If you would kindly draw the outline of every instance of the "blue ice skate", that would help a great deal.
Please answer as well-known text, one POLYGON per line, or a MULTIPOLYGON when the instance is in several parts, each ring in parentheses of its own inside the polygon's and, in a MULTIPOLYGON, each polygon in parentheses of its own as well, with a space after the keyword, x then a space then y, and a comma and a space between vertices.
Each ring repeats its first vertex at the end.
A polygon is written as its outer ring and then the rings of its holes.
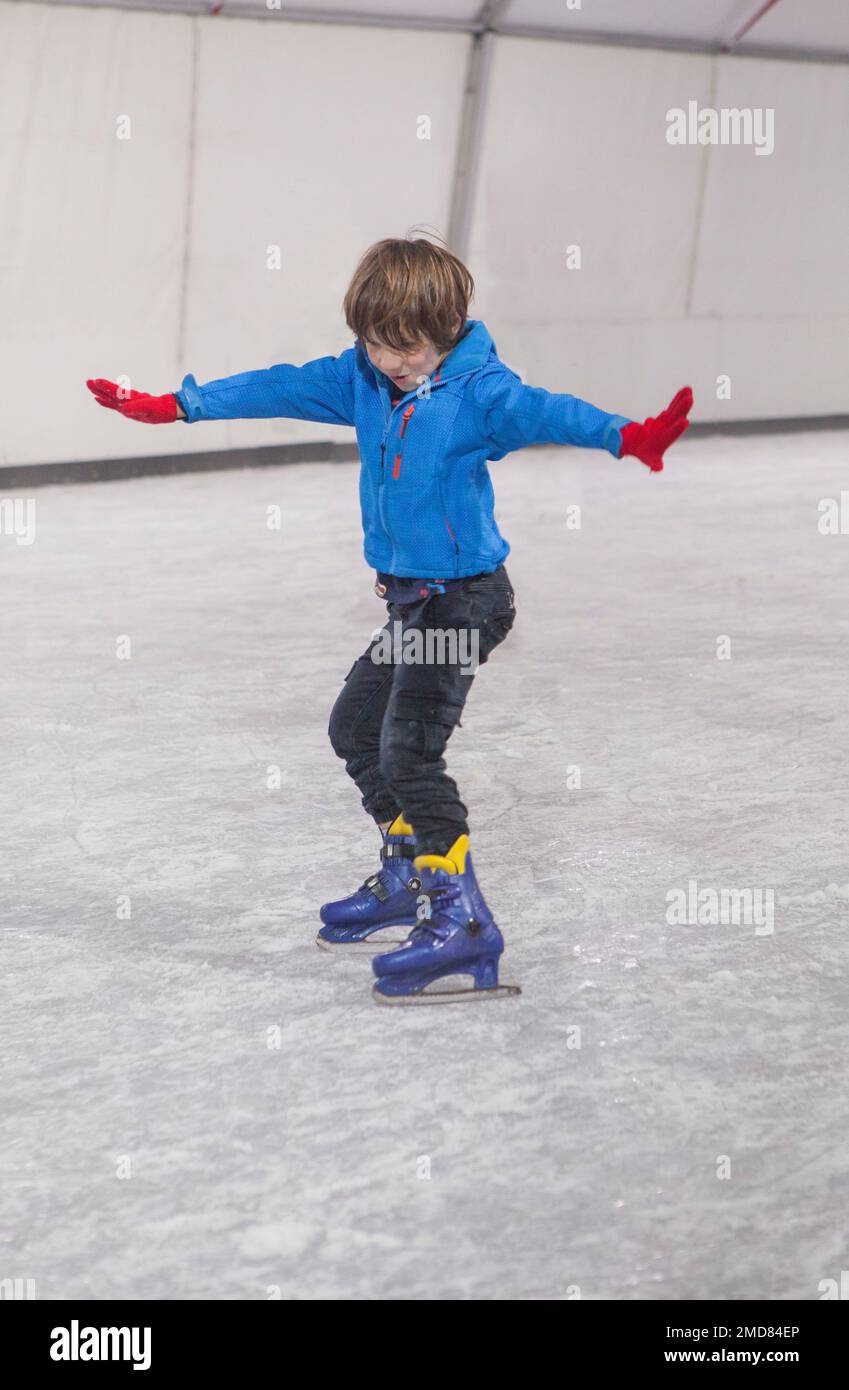
POLYGON ((520 988, 498 984, 499 960, 504 948, 503 938, 482 895, 473 870, 468 835, 460 835, 446 856, 424 854, 413 861, 422 878, 422 915, 402 947, 375 957, 372 963, 377 980, 372 990, 380 1003, 403 1004, 461 1002, 520 994, 520 988), (458 986, 457 977, 470 977, 469 987, 458 986))
POLYGON ((347 898, 325 904, 320 910, 322 925, 315 942, 325 950, 373 951, 404 943, 404 931, 416 922, 417 898, 421 891, 421 877, 414 868, 415 842, 412 827, 399 815, 386 832, 381 850, 382 867, 367 879, 358 890, 347 898))

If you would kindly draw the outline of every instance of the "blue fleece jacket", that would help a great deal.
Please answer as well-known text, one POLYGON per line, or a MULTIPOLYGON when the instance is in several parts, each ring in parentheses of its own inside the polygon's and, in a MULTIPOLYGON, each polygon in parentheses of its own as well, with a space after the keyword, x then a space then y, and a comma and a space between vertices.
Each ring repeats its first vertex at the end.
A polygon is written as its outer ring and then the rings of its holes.
POLYGON ((618 458, 626 416, 608 414, 577 398, 527 386, 501 360, 483 321, 468 319, 463 335, 434 375, 392 404, 390 381, 372 365, 360 341, 337 357, 325 356, 300 366, 283 364, 198 385, 193 376, 187 375, 177 396, 188 421, 284 417, 355 427, 361 461, 359 487, 366 562, 375 569, 402 577, 470 575, 495 569, 510 552, 494 518, 494 493, 487 462, 532 444, 546 442, 605 449, 618 458))

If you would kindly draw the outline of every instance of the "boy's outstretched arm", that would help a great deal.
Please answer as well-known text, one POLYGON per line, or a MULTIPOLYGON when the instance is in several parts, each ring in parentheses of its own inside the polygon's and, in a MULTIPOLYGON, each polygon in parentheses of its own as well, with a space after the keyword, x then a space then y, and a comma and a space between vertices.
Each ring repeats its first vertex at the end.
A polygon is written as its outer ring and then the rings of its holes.
POLYGON ((663 451, 688 428, 687 414, 693 401, 691 388, 684 387, 660 416, 640 424, 620 415, 609 414, 576 397, 523 385, 514 371, 504 370, 483 373, 474 388, 475 401, 482 415, 485 432, 499 458, 508 452, 541 442, 572 444, 580 447, 605 449, 618 458, 627 454, 640 458, 653 472, 662 469, 663 451))
POLYGON ((120 387, 105 379, 89 379, 86 383, 100 405, 143 423, 170 423, 181 417, 188 421, 260 418, 291 418, 352 426, 354 405, 353 378, 356 351, 352 347, 337 357, 329 356, 313 360, 301 366, 281 364, 268 369, 243 373, 199 385, 191 374, 186 376, 179 391, 158 397, 120 387))

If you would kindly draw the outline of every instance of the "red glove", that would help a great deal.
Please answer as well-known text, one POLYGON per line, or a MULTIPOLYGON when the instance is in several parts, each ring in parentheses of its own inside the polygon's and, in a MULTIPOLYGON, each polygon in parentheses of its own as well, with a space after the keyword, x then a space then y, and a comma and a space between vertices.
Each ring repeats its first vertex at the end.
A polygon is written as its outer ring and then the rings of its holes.
POLYGON ((98 404, 106 408, 116 410, 127 418, 148 424, 171 423, 177 420, 177 402, 174 393, 161 396, 153 396, 146 393, 121 387, 105 379, 88 379, 86 385, 95 397, 98 404))
POLYGON ((648 466, 652 472, 663 470, 663 454, 684 432, 689 426, 688 414, 693 404, 693 390, 688 386, 679 391, 666 409, 656 419, 650 418, 641 423, 631 422, 621 429, 622 444, 619 456, 633 455, 648 466))

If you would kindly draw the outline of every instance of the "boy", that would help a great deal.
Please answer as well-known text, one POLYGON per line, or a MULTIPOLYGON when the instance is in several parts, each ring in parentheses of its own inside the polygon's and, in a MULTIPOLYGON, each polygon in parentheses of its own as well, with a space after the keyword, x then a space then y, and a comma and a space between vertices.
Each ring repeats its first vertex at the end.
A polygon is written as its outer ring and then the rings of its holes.
POLYGON ((449 251, 425 239, 385 239, 365 251, 344 299, 344 312, 357 343, 339 356, 236 375, 201 386, 188 374, 177 393, 155 398, 99 379, 86 382, 101 405, 144 423, 242 418, 287 417, 355 426, 361 461, 359 486, 366 561, 377 571, 376 593, 387 602, 389 622, 352 666, 330 716, 329 739, 382 833, 381 866, 352 896, 323 906, 318 943, 329 948, 396 947, 373 958, 375 997, 387 1003, 490 998, 517 991, 497 983, 503 939, 477 883, 470 854, 467 812, 443 759, 446 743, 461 714, 475 671, 507 635, 514 621, 514 593, 503 563, 510 549, 495 523, 493 489, 486 462, 542 440, 605 449, 616 457, 635 456, 655 472, 663 468, 663 453, 687 428, 693 392, 684 387, 661 416, 639 424, 576 399, 526 386, 501 361, 483 322, 466 318, 475 285, 467 268, 449 251), (407 653, 418 645, 419 659, 384 660, 390 629, 407 653), (383 935, 398 926, 413 928, 405 941, 383 935), (456 659, 472 647, 472 662, 456 659), (465 975, 472 987, 452 987, 465 975))

